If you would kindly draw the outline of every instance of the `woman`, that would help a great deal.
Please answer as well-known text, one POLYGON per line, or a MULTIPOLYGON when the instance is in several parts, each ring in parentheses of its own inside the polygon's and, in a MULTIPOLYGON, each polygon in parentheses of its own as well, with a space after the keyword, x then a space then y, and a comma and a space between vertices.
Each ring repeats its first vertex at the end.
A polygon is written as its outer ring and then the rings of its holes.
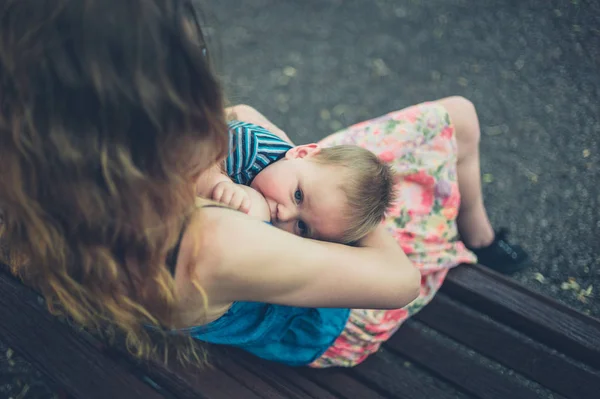
MULTIPOLYGON (((189 336, 199 341, 235 345, 264 358, 288 364, 319 367, 358 364, 388 338, 408 315, 425 305, 438 289, 449 267, 475 258, 454 236, 459 194, 468 193, 463 221, 472 245, 497 250, 498 240, 489 224, 481 198, 478 163, 478 127, 473 106, 461 99, 450 99, 409 109, 332 136, 326 143, 349 140, 374 150, 406 175, 398 184, 399 200, 387 221, 353 247, 299 238, 238 213, 194 197, 225 156, 228 134, 221 90, 208 65, 202 32, 189 0, 1 0, 0 5, 0 205, 5 217, 1 237, 9 246, 2 260, 45 296, 51 310, 66 313, 77 322, 99 332, 115 329, 125 337, 133 355, 148 359, 171 343, 183 359, 194 353, 189 336), (412 133, 415 153, 430 154, 406 163, 400 132, 412 133), (444 211, 410 201, 409 196, 434 194, 444 211), (428 140, 422 140, 424 126, 430 126, 428 140)), ((238 118, 281 132, 251 108, 233 108, 238 118)))

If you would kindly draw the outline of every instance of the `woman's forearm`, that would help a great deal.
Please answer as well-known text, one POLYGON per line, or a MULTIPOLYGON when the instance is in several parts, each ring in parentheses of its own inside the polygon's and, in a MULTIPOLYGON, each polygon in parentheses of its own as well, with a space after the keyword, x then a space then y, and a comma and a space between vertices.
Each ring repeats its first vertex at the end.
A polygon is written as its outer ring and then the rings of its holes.
POLYGON ((392 247, 389 240, 382 239, 382 248, 372 242, 370 247, 359 248, 301 238, 257 222, 239 213, 226 213, 222 210, 208 209, 202 212, 220 217, 211 229, 210 247, 204 252, 220 254, 218 269, 215 273, 215 284, 219 289, 211 293, 224 302, 241 301, 265 302, 291 306, 312 307, 400 308, 412 301, 418 295, 420 286, 420 273, 397 246, 392 247), (236 251, 231 250, 231 242, 236 242, 236 251))
POLYGON ((358 246, 364 247, 368 247, 394 252, 403 252, 397 242, 386 229, 384 224, 380 224, 378 227, 363 238, 358 242, 358 246))

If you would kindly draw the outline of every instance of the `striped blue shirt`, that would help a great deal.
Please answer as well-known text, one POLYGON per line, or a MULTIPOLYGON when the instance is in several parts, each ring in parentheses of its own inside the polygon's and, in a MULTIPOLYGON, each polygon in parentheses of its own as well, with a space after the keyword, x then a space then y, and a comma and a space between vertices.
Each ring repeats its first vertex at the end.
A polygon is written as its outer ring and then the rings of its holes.
POLYGON ((238 121, 233 121, 229 123, 229 154, 225 162, 225 169, 228 176, 237 184, 249 185, 256 176, 265 168, 272 163, 277 161, 284 157, 287 151, 293 147, 293 146, 276 135, 261 127, 250 123, 238 121))

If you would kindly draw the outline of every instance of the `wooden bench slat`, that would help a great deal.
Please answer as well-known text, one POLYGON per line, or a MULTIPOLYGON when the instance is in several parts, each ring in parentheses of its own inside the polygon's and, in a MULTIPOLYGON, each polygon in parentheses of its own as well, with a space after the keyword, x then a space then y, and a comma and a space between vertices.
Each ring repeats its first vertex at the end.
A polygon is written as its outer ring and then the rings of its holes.
POLYGON ((408 399, 422 399, 426 398, 445 399, 459 399, 467 397, 453 387, 434 379, 417 369, 414 365, 406 366, 405 360, 384 349, 370 357, 361 364, 348 370, 347 373, 365 384, 379 391, 386 397, 408 399))
POLYGON ((155 365, 151 367, 145 367, 146 374, 156 383, 160 386, 173 393, 179 399, 194 399, 198 398, 209 399, 221 399, 238 398, 259 399, 263 397, 257 394, 220 369, 216 368, 206 368, 201 370, 190 368, 184 369, 176 366, 172 369, 166 369, 159 365, 155 365))
POLYGON ((214 368, 196 370, 148 364, 136 369, 131 359, 125 359, 114 351, 100 349, 96 342, 50 315, 36 293, 16 281, 0 267, 0 318, 10 322, 0 323, 0 335, 10 345, 66 389, 74 397, 96 398, 121 397, 159 399, 176 395, 179 399, 280 398, 350 399, 383 397, 456 399, 470 395, 487 399, 529 399, 538 397, 538 393, 513 378, 481 363, 453 345, 447 346, 419 322, 461 343, 560 394, 570 398, 594 397, 600 389, 600 374, 555 354, 555 349, 596 369, 600 368, 600 321, 586 316, 486 269, 464 266, 451 271, 440 295, 412 321, 407 322, 385 346, 380 353, 353 369, 316 370, 286 367, 259 359, 239 350, 213 351, 214 368), (534 342, 497 324, 504 324, 549 347, 534 342), (467 310, 454 299, 467 304, 476 311, 467 310), (151 382, 147 384, 137 377, 146 375, 151 382), (405 366, 405 358, 420 366, 405 366), (152 386, 153 382, 162 389, 158 392, 152 386))
POLYGON ((118 397, 158 399, 174 394, 181 399, 194 399, 203 398, 228 399, 234 397, 242 397, 250 399, 260 399, 254 393, 220 370, 183 370, 175 365, 172 371, 160 365, 142 365, 140 370, 131 359, 120 356, 117 350, 112 351, 120 361, 115 360, 110 353, 99 348, 94 338, 87 338, 85 334, 76 332, 72 327, 62 323, 48 312, 45 306, 38 301, 39 296, 7 273, 2 265, 0 272, 0 318, 11 323, 0 323, 0 334, 6 342, 24 356, 40 370, 61 385, 73 396, 78 398, 103 399, 111 397, 118 397), (153 389, 155 383, 163 390, 162 394, 153 389), (146 375, 150 380, 149 385, 142 381, 146 375))
POLYGON ((335 395, 309 379, 301 375, 293 368, 260 359, 240 350, 231 353, 235 353, 235 361, 244 367, 252 370, 271 384, 283 390, 288 389, 299 393, 302 398, 337 399, 335 395))
POLYGON ((63 324, 47 311, 45 305, 38 303, 38 295, 21 284, 0 268, 0 321, 0 334, 7 345, 15 349, 40 370, 62 386, 74 397, 90 399, 101 399, 123 397, 132 398, 163 399, 162 395, 136 377, 125 367, 104 356, 99 356, 99 350, 73 330, 70 326, 63 324))
POLYGON ((261 396, 260 397, 277 399, 283 397, 291 399, 302 399, 307 397, 299 393, 295 386, 275 382, 276 385, 270 384, 264 380, 265 376, 257 372, 257 368, 248 368, 236 358, 232 358, 224 355, 215 363, 218 367, 225 371, 231 376, 261 396))
POLYGON ((584 315, 548 297, 530 291, 516 282, 480 266, 463 265, 451 271, 442 287, 442 291, 481 312, 489 315, 496 320, 526 334, 534 339, 560 351, 569 356, 600 369, 600 321, 584 315))
POLYGON ((471 357, 454 348, 444 345, 418 329, 413 322, 406 322, 388 342, 387 348, 393 349, 465 391, 481 399, 531 399, 539 397, 536 392, 516 382, 512 377, 498 373, 497 371, 479 363, 471 357))
POLYGON ((387 399, 376 391, 370 388, 353 378, 342 370, 338 368, 322 369, 309 369, 305 368, 298 371, 299 373, 316 382, 321 386, 337 395, 341 398, 346 399, 387 399))
POLYGON ((440 293, 425 309, 417 314, 416 319, 424 323, 430 327, 518 372, 527 377, 569 398, 577 399, 595 397, 600 391, 600 375, 591 372, 567 360, 548 349, 532 343, 507 331, 488 318, 467 311, 464 307, 451 300, 444 294, 440 293))

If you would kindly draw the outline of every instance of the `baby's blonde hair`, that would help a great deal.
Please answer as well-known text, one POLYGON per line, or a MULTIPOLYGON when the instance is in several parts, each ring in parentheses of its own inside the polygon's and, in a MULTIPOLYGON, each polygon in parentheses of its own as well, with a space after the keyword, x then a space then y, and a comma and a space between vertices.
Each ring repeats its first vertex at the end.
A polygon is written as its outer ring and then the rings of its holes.
POLYGON ((347 145, 340 145, 322 149, 312 157, 313 161, 324 164, 343 168, 345 175, 339 185, 346 196, 347 201, 346 218, 349 224, 339 241, 346 244, 353 243, 364 237, 376 227, 382 221, 386 211, 394 200, 394 173, 391 167, 382 161, 373 153, 359 146, 347 145))

